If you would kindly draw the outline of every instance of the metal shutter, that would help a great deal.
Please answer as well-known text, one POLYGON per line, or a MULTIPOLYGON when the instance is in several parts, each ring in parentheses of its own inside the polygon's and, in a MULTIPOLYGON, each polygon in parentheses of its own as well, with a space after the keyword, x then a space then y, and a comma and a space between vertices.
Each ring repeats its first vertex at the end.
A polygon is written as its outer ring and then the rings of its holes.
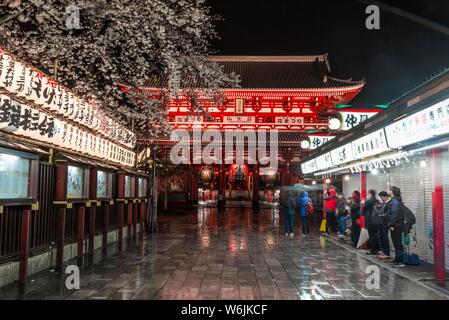
POLYGON ((353 191, 360 191, 360 175, 358 174, 350 174, 352 175, 348 175, 349 179, 347 182, 343 176, 342 186, 343 190, 343 193, 346 198, 352 195, 353 191))
POLYGON ((416 217, 415 233, 417 241, 412 241, 410 246, 411 252, 418 254, 422 260, 433 263, 433 248, 431 248, 429 241, 429 233, 432 229, 432 189, 431 170, 430 166, 431 162, 427 158, 427 166, 423 168, 419 165, 418 159, 412 159, 411 162, 394 167, 390 169, 390 185, 398 187, 401 189, 403 200, 408 207, 415 213, 416 217))

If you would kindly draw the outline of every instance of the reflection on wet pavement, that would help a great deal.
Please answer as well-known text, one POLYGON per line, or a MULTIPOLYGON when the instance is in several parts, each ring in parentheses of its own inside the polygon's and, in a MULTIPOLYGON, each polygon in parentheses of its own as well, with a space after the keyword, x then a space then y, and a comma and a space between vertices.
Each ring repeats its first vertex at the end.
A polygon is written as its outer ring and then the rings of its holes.
POLYGON ((31 277, 32 281, 26 286, 24 294, 19 297, 16 284, 0 289, 0 299, 219 299, 435 299, 442 299, 440 295, 385 269, 380 268, 380 290, 367 289, 366 282, 368 275, 364 272, 371 262, 331 242, 319 237, 318 231, 306 239, 298 232, 293 239, 283 237, 283 216, 275 209, 261 209, 256 213, 250 208, 228 208, 221 213, 214 208, 201 208, 196 212, 183 215, 159 216, 159 227, 157 235, 145 237, 143 241, 131 244, 120 253, 111 248, 107 257, 102 257, 100 251, 96 262, 81 268, 81 289, 70 291, 65 288, 65 275, 46 271, 31 277))

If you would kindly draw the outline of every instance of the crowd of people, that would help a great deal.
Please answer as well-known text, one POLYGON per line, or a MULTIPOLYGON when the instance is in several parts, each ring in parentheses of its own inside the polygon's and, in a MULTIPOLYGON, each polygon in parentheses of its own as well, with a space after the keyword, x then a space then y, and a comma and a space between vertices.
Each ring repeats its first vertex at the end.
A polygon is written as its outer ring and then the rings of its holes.
MULTIPOLYGON (((358 247, 362 228, 367 230, 369 237, 367 254, 376 255, 380 259, 391 259, 389 235, 394 247, 395 257, 391 261, 391 265, 400 267, 404 265, 404 250, 402 242, 402 236, 405 230, 404 223, 403 202, 401 196, 401 189, 391 186, 387 191, 382 191, 377 194, 375 190, 369 190, 365 201, 361 201, 360 192, 354 191, 350 197, 346 198, 332 188, 324 192, 323 198, 326 215, 325 229, 321 231, 323 236, 328 236, 334 233, 343 239, 349 236, 354 247, 358 247)), ((294 228, 296 211, 298 207, 301 221, 303 236, 307 237, 310 233, 310 219, 314 210, 311 199, 306 191, 300 192, 298 196, 291 190, 283 203, 285 211, 285 236, 294 237, 294 228)))

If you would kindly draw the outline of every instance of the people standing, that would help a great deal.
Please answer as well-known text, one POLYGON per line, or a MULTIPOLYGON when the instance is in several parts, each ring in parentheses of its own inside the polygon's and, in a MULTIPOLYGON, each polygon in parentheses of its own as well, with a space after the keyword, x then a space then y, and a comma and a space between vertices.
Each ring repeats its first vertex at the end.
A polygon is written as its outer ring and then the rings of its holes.
POLYGON ((350 209, 351 216, 352 222, 351 239, 354 246, 357 247, 358 242, 359 240, 361 228, 360 227, 360 192, 358 191, 354 191, 352 195, 352 203, 350 209))
POLYGON ((390 258, 390 243, 389 239, 388 214, 388 208, 390 199, 387 192, 382 191, 378 194, 380 198, 380 201, 375 209, 375 210, 379 210, 380 218, 381 222, 380 227, 378 233, 379 243, 382 253, 377 257, 381 259, 386 259, 390 258))
POLYGON ((374 254, 379 255, 379 240, 377 236, 379 226, 372 222, 372 218, 374 207, 377 205, 378 201, 376 197, 376 192, 372 189, 368 191, 369 198, 366 201, 363 206, 361 215, 365 217, 365 228, 367 229, 369 236, 369 241, 370 251, 367 252, 367 254, 374 254))
POLYGON ((335 226, 337 225, 336 218, 336 209, 337 203, 336 190, 332 188, 328 191, 328 195, 324 194, 323 200, 325 201, 326 217, 326 231, 324 235, 327 236, 332 232, 336 232, 337 227, 335 226))
POLYGON ((348 212, 349 210, 347 201, 344 197, 343 194, 339 194, 338 197, 336 213, 338 226, 339 234, 339 238, 344 238, 347 226, 346 220, 347 218, 348 212))
POLYGON ((401 190, 394 186, 389 187, 389 195, 391 198, 388 208, 388 225, 390 232, 393 244, 395 251, 395 259, 391 262, 394 266, 401 267, 405 266, 403 262, 404 249, 402 242, 402 236, 404 229, 404 216, 402 208, 403 202, 401 196, 401 190))
POLYGON ((309 197, 307 191, 305 191, 300 194, 298 201, 299 210, 303 235, 304 237, 309 235, 310 229, 310 219, 308 210, 308 206, 312 205, 312 201, 309 197))
POLYGON ((289 190, 283 202, 283 205, 285 214, 284 219, 285 217, 285 236, 288 238, 289 234, 292 239, 294 236, 295 213, 295 207, 296 203, 294 193, 292 190, 289 190))

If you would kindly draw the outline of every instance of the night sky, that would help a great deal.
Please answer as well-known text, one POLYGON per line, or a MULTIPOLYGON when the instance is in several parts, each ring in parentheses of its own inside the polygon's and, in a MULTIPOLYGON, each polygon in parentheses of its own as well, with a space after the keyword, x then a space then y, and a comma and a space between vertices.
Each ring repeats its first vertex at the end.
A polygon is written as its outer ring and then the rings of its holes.
MULTIPOLYGON (((366 30, 365 23, 367 16, 365 12, 366 4, 356 0, 326 1, 276 0, 208 0, 214 14, 220 15, 224 20, 217 23, 217 30, 221 38, 213 42, 213 48, 218 54, 257 55, 300 55, 329 53, 333 76, 344 79, 353 78, 354 80, 365 79, 367 84, 363 91, 352 103, 357 104, 385 104, 441 69, 449 66, 449 36, 386 11, 381 11, 381 30, 366 30)), ((449 29, 449 0, 409 0, 407 1, 382 1, 445 26, 449 29)))

